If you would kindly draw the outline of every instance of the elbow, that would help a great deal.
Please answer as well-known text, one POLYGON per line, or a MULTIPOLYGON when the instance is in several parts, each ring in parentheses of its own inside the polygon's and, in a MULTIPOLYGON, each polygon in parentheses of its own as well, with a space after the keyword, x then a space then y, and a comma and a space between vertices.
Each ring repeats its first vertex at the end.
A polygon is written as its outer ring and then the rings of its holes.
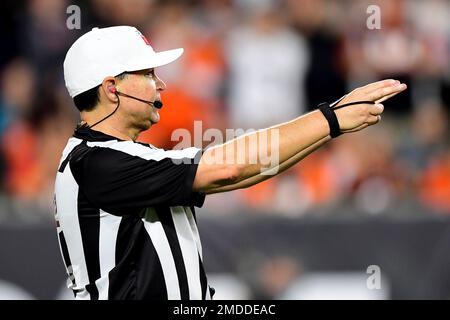
POLYGON ((223 166, 205 171, 201 166, 197 172, 194 182, 193 191, 207 193, 211 190, 222 187, 235 184, 242 180, 243 180, 243 168, 239 166, 233 165, 223 166))
POLYGON ((234 165, 230 166, 226 166, 221 169, 219 171, 213 184, 217 186, 223 186, 235 184, 242 180, 243 180, 243 169, 239 166, 234 165))

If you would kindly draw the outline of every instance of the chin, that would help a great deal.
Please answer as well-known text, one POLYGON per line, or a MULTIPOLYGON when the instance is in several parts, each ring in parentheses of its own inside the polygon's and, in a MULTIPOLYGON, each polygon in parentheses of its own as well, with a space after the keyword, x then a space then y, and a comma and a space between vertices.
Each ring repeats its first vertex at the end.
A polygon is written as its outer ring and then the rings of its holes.
POLYGON ((147 130, 151 128, 153 124, 153 121, 151 120, 147 120, 145 121, 144 121, 140 123, 139 123, 138 127, 140 132, 147 130))
POLYGON ((156 119, 150 118, 150 121, 151 125, 157 124, 160 120, 159 118, 156 119))

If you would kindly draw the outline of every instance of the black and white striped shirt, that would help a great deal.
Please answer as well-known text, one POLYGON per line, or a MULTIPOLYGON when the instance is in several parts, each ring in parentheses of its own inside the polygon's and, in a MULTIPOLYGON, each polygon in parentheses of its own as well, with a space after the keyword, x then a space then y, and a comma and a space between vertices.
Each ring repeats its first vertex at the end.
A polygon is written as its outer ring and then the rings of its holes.
POLYGON ((202 150, 195 148, 165 151, 146 144, 123 140, 80 126, 69 140, 63 152, 55 184, 55 199, 57 230, 61 251, 69 278, 68 287, 73 290, 76 299, 210 299, 211 295, 202 261, 202 248, 197 227, 194 206, 201 207, 205 196, 191 191, 202 150))

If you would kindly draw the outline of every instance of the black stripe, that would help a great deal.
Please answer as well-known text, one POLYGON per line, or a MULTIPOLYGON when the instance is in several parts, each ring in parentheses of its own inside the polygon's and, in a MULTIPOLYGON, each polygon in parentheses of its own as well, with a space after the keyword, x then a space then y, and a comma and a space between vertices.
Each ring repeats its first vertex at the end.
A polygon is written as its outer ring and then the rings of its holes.
POLYGON ((66 158, 62 161, 61 165, 58 170, 58 172, 63 173, 65 169, 65 168, 69 162, 70 161, 73 150, 72 149, 72 153, 71 151, 66 158))
POLYGON ((80 187, 78 194, 78 212, 80 229, 84 253, 87 269, 89 280, 90 283, 85 287, 90 294, 92 300, 98 300, 99 296, 98 289, 95 284, 95 281, 100 278, 101 273, 100 270, 99 247, 100 221, 100 210, 96 208, 92 208, 83 193, 80 187))
MULTIPOLYGON (((75 279, 72 268, 71 267, 72 265, 68 250, 67 244, 64 235, 62 231, 60 231, 58 235, 59 237, 60 244, 64 262, 68 273, 69 279, 72 283, 75 287, 76 286, 75 279)), ((76 291, 74 290, 73 292, 75 297, 76 295, 76 291)), ((56 222, 59 224, 59 221, 56 222)))
POLYGON ((60 231, 58 235, 59 235, 59 238, 64 261, 67 269, 72 265, 68 250, 64 235, 62 231, 60 231))
POLYGON ((207 279, 203 264, 201 259, 200 254, 198 255, 200 270, 200 278, 202 293, 202 299, 206 300, 207 283, 207 279))
MULTIPOLYGON (((200 278, 202 293, 202 297, 205 301, 206 299, 206 292, 208 288, 207 278, 206 273, 204 269, 203 263, 199 252, 198 255, 200 270, 200 278)), ((196 224, 197 224, 196 215, 194 206, 190 206, 193 218, 196 224)))
POLYGON ((90 149, 88 147, 86 150, 87 144, 87 142, 86 141, 82 141, 79 145, 75 146, 72 150, 62 162, 60 168, 59 166, 58 172, 64 173, 65 168, 72 158, 72 157, 74 154, 76 152, 80 150, 84 150, 84 152, 86 152, 90 149), (82 148, 83 147, 85 148, 82 148))
POLYGON ((136 235, 135 234, 140 231, 135 231, 135 229, 141 227, 141 222, 139 218, 135 216, 127 215, 129 216, 123 216, 121 222, 119 226, 116 243, 115 256, 115 261, 116 265, 120 264, 123 260, 130 255, 136 240, 136 235))
POLYGON ((167 289, 165 284, 163 272, 159 258, 155 249, 141 219, 135 215, 123 216, 118 232, 116 244, 116 267, 110 272, 109 277, 110 283, 108 295, 110 299, 167 300, 167 289))
POLYGON ((136 266, 135 255, 138 255, 133 249, 136 241, 136 233, 135 229, 139 219, 133 216, 123 216, 119 226, 115 249, 115 262, 116 266, 109 274, 109 283, 110 281, 108 296, 110 300, 136 299, 136 266))
POLYGON ((92 300, 99 300, 99 296, 98 289, 95 284, 96 283, 90 283, 85 286, 85 287, 88 292, 89 292, 91 299, 92 300))
POLYGON ((137 273, 138 293, 138 299, 167 300, 168 298, 166 285, 162 266, 155 248, 149 236, 144 234, 142 251, 137 264, 142 268, 142 272, 137 273))
POLYGON ((197 224, 196 215, 195 209, 194 206, 190 206, 190 207, 192 214, 193 217, 196 224, 197 224))
MULTIPOLYGON (((202 297, 205 301, 206 299, 206 293, 208 289, 208 285, 207 278, 203 263, 199 252, 198 256, 200 269, 200 278, 202 293, 202 297)), ((190 206, 191 211, 195 222, 197 225, 196 215, 194 206, 190 206)))
POLYGON ((171 211, 169 207, 157 207, 155 209, 158 216, 162 224, 167 238, 170 246, 175 263, 179 283, 181 300, 189 300, 189 290, 186 270, 181 250, 174 224, 171 211))

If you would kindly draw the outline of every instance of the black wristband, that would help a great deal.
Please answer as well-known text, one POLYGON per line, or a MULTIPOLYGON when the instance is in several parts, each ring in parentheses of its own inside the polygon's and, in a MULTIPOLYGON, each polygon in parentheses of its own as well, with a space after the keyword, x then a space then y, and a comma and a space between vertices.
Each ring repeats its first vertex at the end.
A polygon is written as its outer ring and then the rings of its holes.
POLYGON ((328 122, 330 130, 330 137, 335 138, 342 134, 340 130, 340 126, 336 115, 334 111, 326 101, 325 103, 323 103, 319 104, 318 108, 322 113, 328 122))

